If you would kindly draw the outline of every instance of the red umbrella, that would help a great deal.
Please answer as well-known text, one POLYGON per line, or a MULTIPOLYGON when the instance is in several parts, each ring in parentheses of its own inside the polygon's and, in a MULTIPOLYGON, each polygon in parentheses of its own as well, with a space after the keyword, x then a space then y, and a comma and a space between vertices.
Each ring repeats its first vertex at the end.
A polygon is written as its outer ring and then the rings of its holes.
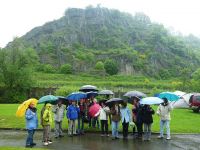
POLYGON ((89 109, 89 114, 91 117, 95 117, 99 115, 99 113, 101 106, 98 104, 96 103, 92 105, 89 109))

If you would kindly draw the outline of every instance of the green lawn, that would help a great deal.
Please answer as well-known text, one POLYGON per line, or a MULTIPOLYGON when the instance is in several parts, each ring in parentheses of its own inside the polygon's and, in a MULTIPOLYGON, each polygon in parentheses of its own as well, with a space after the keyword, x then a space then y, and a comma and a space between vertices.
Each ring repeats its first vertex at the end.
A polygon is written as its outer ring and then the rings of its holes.
MULTIPOLYGON (((174 109, 171 114, 171 119, 172 117, 171 124, 171 132, 174 133, 200 133, 200 127, 199 129, 200 121, 200 114, 196 113, 193 113, 192 110, 184 109, 174 109)), ((15 115, 16 109, 17 111, 18 104, 0 104, 0 128, 25 128, 25 119, 23 118, 17 118, 15 115)), ((152 127, 152 131, 155 132, 159 132, 159 117, 156 115, 154 115, 154 122, 152 127)), ((65 116, 63 123, 63 129, 67 129, 67 120, 65 116)), ((38 108, 38 117, 39 119, 39 115, 42 105, 43 104, 40 104, 36 107, 38 108)), ((89 130, 93 131, 95 129, 88 129, 88 124, 85 125, 85 126, 87 130, 89 130)), ((156 111, 157 106, 153 106, 154 110, 156 111)), ((41 126, 38 127, 41 128, 41 126)))

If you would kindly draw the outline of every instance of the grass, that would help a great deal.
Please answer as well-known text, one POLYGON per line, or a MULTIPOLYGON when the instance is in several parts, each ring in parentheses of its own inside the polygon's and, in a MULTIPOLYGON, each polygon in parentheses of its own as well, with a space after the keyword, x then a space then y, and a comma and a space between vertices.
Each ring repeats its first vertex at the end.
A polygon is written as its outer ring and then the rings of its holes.
MULTIPOLYGON (((171 128, 171 133, 200 133, 200 129, 199 126, 200 122, 200 118, 198 113, 193 113, 192 110, 184 109, 174 109, 171 114, 171 118, 172 118, 170 126, 171 128)), ((0 104, 0 128, 17 128, 24 129, 25 127, 25 119, 23 118, 17 118, 15 115, 16 109, 17 111, 18 104, 0 104)), ((154 122, 152 126, 152 132, 159 132, 159 117, 156 115, 154 115, 154 122)), ((66 130, 68 125, 66 117, 65 117, 63 121, 63 129, 66 130)), ((39 116, 42 106, 40 103, 37 107, 38 109, 38 118, 41 116, 39 116)), ((98 129, 93 129, 89 128, 88 130, 88 126, 86 123, 85 128, 86 126, 86 130, 95 131, 98 129)), ((158 106, 153 106, 153 108, 156 112, 157 107, 158 106)), ((39 126, 40 129, 43 127, 39 126)), ((121 127, 120 125, 120 129, 121 131, 121 127)), ((129 130, 131 131, 130 127, 129 130)), ((129 107, 131 107, 130 104, 129 107)), ((54 126, 55 125, 51 126, 54 127, 54 126)))
POLYGON ((89 84, 94 85, 98 87, 99 89, 103 89, 107 88, 116 91, 120 90, 121 92, 131 90, 138 89, 146 93, 148 93, 152 91, 152 89, 156 89, 163 90, 161 89, 170 90, 174 90, 180 83, 175 80, 177 79, 169 80, 157 80, 149 78, 142 76, 130 76, 118 75, 110 76, 86 75, 88 74, 76 75, 57 74, 39 73, 38 72, 34 74, 35 83, 32 87, 54 87, 69 86, 77 87, 77 91, 82 85, 89 84))

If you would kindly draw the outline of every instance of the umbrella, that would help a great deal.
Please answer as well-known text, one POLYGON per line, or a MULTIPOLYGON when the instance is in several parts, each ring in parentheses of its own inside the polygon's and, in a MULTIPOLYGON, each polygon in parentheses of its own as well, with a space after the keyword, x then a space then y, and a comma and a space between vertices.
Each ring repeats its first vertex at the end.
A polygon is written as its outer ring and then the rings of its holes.
POLYGON ((87 94, 82 92, 74 92, 70 94, 66 97, 68 100, 75 100, 80 101, 78 100, 83 99, 87 98, 87 94))
POLYGON ((41 97, 38 102, 39 104, 42 103, 48 103, 46 102, 50 103, 53 103, 59 99, 59 98, 53 95, 48 95, 41 97))
POLYGON ((86 92, 94 91, 98 91, 96 86, 90 85, 86 85, 82 86, 79 90, 79 91, 86 92))
POLYGON ((146 94, 143 93, 138 91, 130 91, 126 93, 123 95, 130 98, 133 97, 146 97, 146 94))
POLYGON ((86 92, 87 96, 87 98, 95 97, 99 94, 97 92, 91 91, 90 92, 86 92))
POLYGON ((173 93, 180 97, 186 94, 185 92, 180 91, 177 91, 173 92, 173 93))
POLYGON ((17 110, 16 115, 18 117, 23 117, 25 113, 25 112, 29 106, 31 102, 32 104, 32 101, 35 105, 36 106, 38 102, 38 100, 34 98, 30 98, 32 99, 29 99, 25 101, 21 104, 19 106, 17 110))
POLYGON ((114 95, 114 93, 110 90, 103 90, 98 93, 100 95, 114 95))
POLYGON ((99 115, 101 106, 98 104, 96 103, 92 105, 89 109, 89 114, 91 117, 95 117, 99 115))
POLYGON ((106 101, 107 105, 109 103, 117 102, 121 103, 119 102, 123 102, 123 99, 119 98, 111 98, 110 100, 106 101))
POLYGON ((163 103, 163 100, 161 98, 155 97, 147 97, 145 98, 144 98, 140 100, 140 104, 148 104, 146 105, 158 104, 163 103))
POLYGON ((163 92, 159 94, 158 97, 161 98, 166 98, 170 101, 178 101, 176 100, 180 99, 180 97, 172 92, 163 92))

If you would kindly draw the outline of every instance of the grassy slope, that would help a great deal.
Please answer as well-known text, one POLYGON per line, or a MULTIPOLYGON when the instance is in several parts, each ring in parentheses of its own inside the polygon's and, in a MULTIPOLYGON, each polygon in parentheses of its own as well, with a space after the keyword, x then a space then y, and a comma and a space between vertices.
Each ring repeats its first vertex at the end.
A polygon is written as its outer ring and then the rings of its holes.
MULTIPOLYGON (((172 113, 171 114, 172 119, 171 122, 171 132, 174 133, 200 133, 200 127, 199 129, 200 119, 199 114, 194 113, 190 110, 186 109, 174 109, 172 113)), ((15 115, 16 109, 17 111, 18 104, 0 104, 0 128, 25 128, 25 122, 24 118, 17 118, 15 115)), ((154 115, 154 122, 152 127, 152 131, 155 132, 159 132, 159 117, 156 115, 154 115)), ((63 129, 67 129, 67 120, 68 119, 64 118, 63 125, 63 129)), ((41 109, 42 105, 41 104, 37 106, 38 110, 38 119, 39 117, 39 113, 41 109)), ((153 106, 154 110, 156 110, 157 106, 153 106)), ((89 127, 88 126, 86 123, 85 128, 89 127)), ((95 130, 93 129, 88 129, 91 130, 95 130)), ((38 127, 41 128, 41 126, 38 127)))
POLYGON ((78 90, 81 86, 88 84, 94 85, 98 87, 98 89, 109 89, 115 92, 126 92, 130 90, 138 90, 150 95, 154 94, 155 92, 164 91, 171 91, 178 90, 177 85, 181 84, 176 79, 170 80, 158 80, 147 78, 143 76, 127 76, 119 75, 102 77, 104 76, 94 76, 85 74, 79 75, 72 75, 58 74, 38 73, 34 73, 34 78, 36 82, 35 82, 33 86, 36 87, 57 87, 66 86, 71 88, 72 89, 78 90))

